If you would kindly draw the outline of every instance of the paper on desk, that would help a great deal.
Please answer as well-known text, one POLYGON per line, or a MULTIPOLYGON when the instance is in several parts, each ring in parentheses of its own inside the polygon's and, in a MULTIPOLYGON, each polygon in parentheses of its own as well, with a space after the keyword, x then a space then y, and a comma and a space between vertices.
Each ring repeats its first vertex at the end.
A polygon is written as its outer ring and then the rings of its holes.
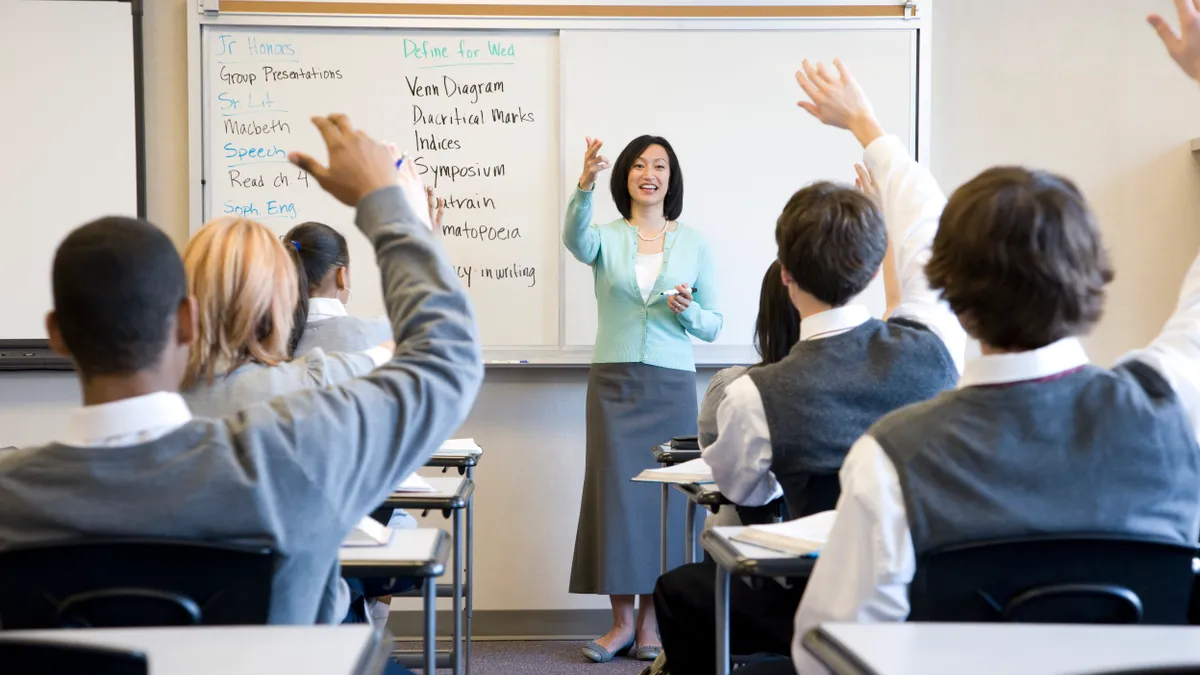
POLYGON ((415 493, 436 492, 435 488, 419 475, 414 473, 408 476, 395 488, 394 492, 415 493))
POLYGON ((836 517, 836 511, 831 510, 818 513, 807 517, 785 522, 743 527, 729 537, 733 540, 751 544, 772 550, 804 556, 819 553, 827 541, 836 517))
POLYGON ((454 456, 480 454, 483 449, 471 438, 466 438, 462 439, 447 439, 434 454, 443 456, 450 455, 454 456))
POLYGON ((711 467, 701 458, 692 460, 668 467, 644 470, 632 479, 638 482, 651 482, 679 484, 713 483, 713 477, 711 467))
POLYGON ((350 533, 341 546, 352 547, 369 547, 386 545, 391 539, 392 530, 369 517, 361 520, 350 533))

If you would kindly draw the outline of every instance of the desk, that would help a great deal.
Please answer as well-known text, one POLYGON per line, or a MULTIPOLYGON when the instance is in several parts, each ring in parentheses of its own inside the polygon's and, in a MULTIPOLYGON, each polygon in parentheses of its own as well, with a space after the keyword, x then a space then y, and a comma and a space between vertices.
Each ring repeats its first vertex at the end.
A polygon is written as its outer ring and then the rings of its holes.
MULTIPOLYGON (((421 578, 425 580, 423 591, 424 626, 423 663, 414 664, 404 658, 398 659, 406 665, 421 665, 428 675, 436 673, 436 585, 431 579, 444 574, 448 545, 446 532, 435 528, 422 528, 409 530, 394 530, 389 543, 384 546, 356 546, 339 548, 339 555, 343 576, 357 577, 376 576, 386 577, 405 576, 421 578)), ((286 672, 278 669, 271 669, 263 672, 286 672)))
MULTIPOLYGON (((660 488, 660 575, 666 573, 668 562, 668 514, 669 484, 663 483, 660 488)), ((668 444, 660 444, 652 448, 655 461, 665 468, 671 466, 695 459, 700 458, 701 450, 688 450, 674 449, 668 444)), ((685 536, 685 557, 689 563, 694 556, 693 530, 689 527, 685 536)), ((694 519, 693 507, 689 504, 685 506, 687 518, 694 519)))
MULTIPOLYGON (((470 535, 464 534, 463 527, 464 513, 473 500, 474 484, 470 478, 463 476, 429 477, 424 479, 436 490, 432 492, 395 492, 383 503, 382 507, 442 511, 443 515, 452 518, 454 552, 452 583, 449 590, 454 603, 453 624, 453 634, 454 640, 449 663, 455 675, 463 675, 464 661, 469 662, 470 632, 464 632, 464 589, 470 593, 470 582, 464 583, 464 547, 470 535), (468 651, 464 660, 464 648, 468 651)), ((466 577, 471 579, 473 562, 468 556, 465 561, 466 577)))
POLYGON ((886 624, 825 624, 806 634, 802 644, 836 674, 907 675, 958 675, 969 672, 975 675, 1049 675, 1097 673, 1129 669, 1187 665, 1200 667, 1200 627, 1083 625, 890 623, 886 624))
POLYGON ((816 562, 815 558, 797 556, 731 540, 730 537, 743 527, 716 527, 702 533, 701 540, 703 547, 712 556, 717 568, 715 605, 716 609, 716 662, 718 675, 728 675, 730 667, 729 630, 729 588, 732 576, 760 578, 766 580, 783 577, 809 576, 816 562))
POLYGON ((722 505, 731 505, 732 503, 721 495, 717 486, 711 482, 706 484, 674 484, 672 485, 688 499, 685 508, 685 563, 691 563, 696 561, 695 524, 696 506, 705 507, 716 514, 722 505))
POLYGON ((135 650, 145 654, 152 674, 157 675, 260 675, 264 673, 287 673, 291 675, 376 675, 382 671, 387 659, 387 652, 382 629, 364 625, 340 626, 256 626, 15 631, 0 633, 0 640, 34 640, 135 650))
MULTIPOLYGON (((465 614, 465 647, 463 671, 469 674, 471 658, 473 627, 473 603, 474 511, 473 488, 465 507, 465 587, 464 592, 465 614)), ((457 469, 459 475, 467 478, 474 486, 474 469, 478 464, 482 454, 481 447, 468 450, 438 450, 425 466, 441 469, 444 475, 451 468, 457 469)))

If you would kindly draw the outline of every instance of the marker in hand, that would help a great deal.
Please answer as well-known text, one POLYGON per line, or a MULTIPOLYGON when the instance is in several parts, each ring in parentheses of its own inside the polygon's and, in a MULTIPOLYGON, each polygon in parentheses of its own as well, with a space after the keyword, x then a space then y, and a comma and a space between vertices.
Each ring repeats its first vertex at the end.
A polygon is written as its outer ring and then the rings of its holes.
MULTIPOLYGON (((664 297, 669 297, 674 296, 679 294, 679 291, 675 289, 672 289, 664 291, 659 294, 664 297)), ((692 294, 696 293, 698 289, 694 287, 689 289, 692 294)))

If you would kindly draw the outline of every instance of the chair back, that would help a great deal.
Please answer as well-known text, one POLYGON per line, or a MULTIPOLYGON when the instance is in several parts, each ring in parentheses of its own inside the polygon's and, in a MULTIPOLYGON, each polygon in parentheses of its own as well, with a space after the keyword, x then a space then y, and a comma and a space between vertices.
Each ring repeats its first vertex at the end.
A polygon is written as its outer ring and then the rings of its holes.
POLYGON ((0 639, 0 663, 7 664, 21 672, 51 673, 55 675, 148 675, 148 665, 145 655, 141 652, 73 643, 22 639, 0 639))
POLYGON ((909 592, 911 621, 980 622, 1186 624, 1193 578, 1192 562, 1197 548, 1148 538, 1088 534, 1060 535, 991 540, 946 547, 920 555, 909 592))
POLYGON ((0 553, 0 630, 69 628, 74 627, 128 627, 263 624, 267 623, 275 556, 268 548, 183 540, 110 539, 82 539, 8 548, 0 553))

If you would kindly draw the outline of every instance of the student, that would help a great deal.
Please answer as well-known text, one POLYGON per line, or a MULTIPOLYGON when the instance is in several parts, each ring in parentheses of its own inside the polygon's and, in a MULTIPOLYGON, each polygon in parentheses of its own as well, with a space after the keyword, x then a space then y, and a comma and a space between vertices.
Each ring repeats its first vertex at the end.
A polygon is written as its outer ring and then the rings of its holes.
POLYGON ((292 158, 340 202, 357 207, 357 224, 376 248, 397 347, 391 360, 369 375, 331 390, 305 390, 250 407, 221 420, 194 418, 178 393, 197 334, 197 306, 187 289, 184 267, 169 238, 146 221, 106 217, 75 230, 60 244, 53 265, 53 309, 46 321, 53 348, 72 358, 81 379, 84 406, 74 411, 61 441, 0 455, 0 548, 85 536, 162 537, 245 542, 269 546, 277 553, 269 620, 276 624, 308 624, 341 620, 322 599, 335 592, 340 575, 337 554, 344 537, 403 477, 422 465, 466 416, 483 377, 481 354, 473 312, 451 264, 433 241, 421 202, 421 184, 411 166, 396 170, 387 148, 352 128, 344 115, 313 118, 328 145, 329 168, 300 153, 292 158))
MULTIPOLYGON (((1200 534, 1200 448, 1195 437, 1200 417, 1200 259, 1189 269, 1175 313, 1148 347, 1125 356, 1112 371, 1091 365, 1077 337, 1088 333, 1101 317, 1106 287, 1114 275, 1096 223, 1081 192, 1069 180, 1046 172, 1001 166, 984 172, 958 189, 940 214, 940 228, 927 269, 930 285, 941 292, 971 335, 980 341, 982 356, 967 365, 959 389, 884 417, 853 445, 841 473, 843 490, 837 517, 796 617, 792 661, 748 672, 822 674, 826 669, 800 646, 804 634, 821 623, 833 621, 903 621, 909 613, 908 590, 919 555, 933 548, 984 539, 1042 534, 1091 532, 1151 536, 1191 546, 1200 534)), ((807 66, 801 82, 812 101, 805 107, 827 125, 850 129, 873 157, 885 203, 893 207, 936 188, 933 178, 882 131, 852 78, 829 76, 807 66)), ((1200 79, 1200 15, 1190 1, 1177 3, 1185 31, 1180 41, 1155 18, 1171 52, 1191 75, 1200 79)), ((940 211, 930 209, 923 217, 931 224, 940 211)))
MULTIPOLYGON (((801 317, 800 340, 782 362, 755 369, 730 384, 718 412, 719 437, 702 453, 723 496, 742 506, 761 506, 782 495, 792 519, 834 507, 838 495, 837 473, 850 446, 871 424, 890 411, 929 398, 956 384, 966 339, 955 317, 927 284, 922 271, 936 232, 936 223, 921 218, 944 201, 938 192, 913 190, 883 218, 873 200, 852 188, 819 181, 792 196, 778 220, 776 234, 783 281, 801 317), (871 318, 866 307, 850 303, 879 272, 890 236, 896 251, 900 301, 887 321, 871 318)), ((654 594, 669 671, 683 675, 714 672, 715 639, 714 600, 715 570, 710 562, 682 566, 660 577, 654 594)), ((730 632, 732 653, 787 653, 791 641, 792 619, 805 587, 802 579, 785 589, 776 584, 757 592, 740 583, 731 587, 730 632)), ((886 161, 900 141, 890 138, 866 151, 868 165, 886 161)), ((891 176, 892 182, 912 182, 911 176, 891 176)))
POLYGON ((293 361, 289 347, 298 292, 297 272, 281 241, 263 224, 243 218, 223 217, 206 224, 186 245, 183 258, 190 293, 197 299, 199 332, 193 344, 184 383, 184 397, 194 415, 218 418, 269 398, 303 389, 335 385, 366 374, 391 358, 391 340, 382 332, 377 333, 384 343, 359 353, 329 353, 314 348, 293 361))
MULTIPOLYGON (((799 338, 800 317, 789 298, 787 290, 782 280, 780 263, 777 259, 769 267, 763 278, 760 294, 760 301, 754 334, 754 343, 761 360, 753 366, 734 366, 721 370, 714 374, 701 402, 698 420, 698 439, 702 449, 713 444, 717 437, 717 410, 724 398, 728 384, 745 374, 749 369, 779 362, 786 356, 799 338)), ((722 525, 741 525, 740 509, 724 508, 706 518, 706 527, 722 525)), ((746 514, 757 523, 762 520, 755 514, 746 514)))
MULTIPOLYGON (((299 297, 296 305, 290 342, 292 355, 301 356, 318 347, 326 353, 365 351, 391 339, 391 328, 386 317, 364 318, 349 315, 345 309, 352 297, 349 248, 343 235, 328 225, 316 222, 307 222, 293 228, 283 236, 284 247, 291 255, 299 276, 299 297)), ((432 188, 426 187, 426 194, 430 218, 435 234, 440 230, 445 202, 434 197, 432 188)))

